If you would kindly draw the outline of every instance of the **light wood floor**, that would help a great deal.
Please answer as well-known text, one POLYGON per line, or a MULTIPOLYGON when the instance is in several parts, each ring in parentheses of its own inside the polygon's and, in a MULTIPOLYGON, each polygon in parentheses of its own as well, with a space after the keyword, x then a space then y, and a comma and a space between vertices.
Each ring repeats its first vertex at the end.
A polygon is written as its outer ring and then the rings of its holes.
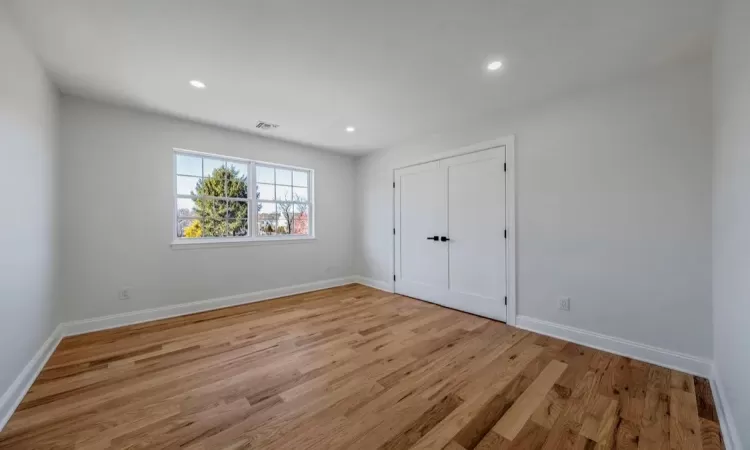
POLYGON ((423 302, 357 285, 352 285, 291 297, 64 339, 0 436, 0 448, 36 449, 59 448, 131 448, 396 449, 699 449, 722 448, 720 430, 707 380, 528 332, 423 302))

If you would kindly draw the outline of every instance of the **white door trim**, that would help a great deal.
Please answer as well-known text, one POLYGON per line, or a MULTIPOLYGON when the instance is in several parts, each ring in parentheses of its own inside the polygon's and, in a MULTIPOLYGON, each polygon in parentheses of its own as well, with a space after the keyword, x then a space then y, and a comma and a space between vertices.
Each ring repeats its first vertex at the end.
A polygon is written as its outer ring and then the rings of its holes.
MULTIPOLYGON (((498 147, 505 146, 506 180, 506 224, 507 230, 506 265, 507 295, 508 299, 506 324, 515 326, 517 313, 516 266, 516 211, 515 172, 516 168, 515 159, 515 134, 474 144, 456 149, 438 153, 425 158, 418 159, 410 163, 394 168, 392 172, 392 180, 394 184, 392 203, 392 224, 395 231, 396 217, 396 202, 395 193, 396 171, 404 168, 448 158, 498 147)), ((391 273, 396 274, 395 262, 396 256, 396 236, 394 235, 392 244, 391 273)), ((391 282, 392 292, 395 292, 395 279, 391 282)))
POLYGON ((506 274, 508 299, 507 310, 507 324, 515 327, 517 320, 517 298, 516 281, 517 283, 516 266, 517 261, 516 252, 516 202, 515 175, 516 171, 515 156, 515 135, 504 138, 504 144, 506 148, 506 218, 507 233, 506 260, 506 274))

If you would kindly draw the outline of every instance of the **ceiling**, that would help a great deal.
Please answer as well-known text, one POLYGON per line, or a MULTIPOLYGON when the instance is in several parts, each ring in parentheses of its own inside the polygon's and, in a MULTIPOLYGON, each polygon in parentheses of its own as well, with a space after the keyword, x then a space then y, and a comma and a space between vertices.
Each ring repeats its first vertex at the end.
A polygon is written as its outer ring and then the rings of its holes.
POLYGON ((387 147, 509 107, 515 107, 595 83, 641 71, 709 48, 712 31, 714 2, 702 0, 150 0, 12 0, 12 14, 61 91, 134 106, 357 155, 387 147), (260 120, 281 124, 275 131, 256 131, 255 124, 260 120), (499 59, 505 63, 501 71, 488 73, 486 63, 499 59), (199 91, 188 84, 193 78, 205 82, 208 88, 199 91), (356 126, 355 133, 346 133, 346 126, 356 126))

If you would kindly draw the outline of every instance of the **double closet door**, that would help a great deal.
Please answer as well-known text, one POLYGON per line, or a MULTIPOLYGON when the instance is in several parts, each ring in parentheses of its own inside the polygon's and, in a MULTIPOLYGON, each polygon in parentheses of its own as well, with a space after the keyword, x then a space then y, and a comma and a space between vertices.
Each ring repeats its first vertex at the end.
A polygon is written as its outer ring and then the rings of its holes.
POLYGON ((395 170, 395 289, 397 293, 501 321, 506 321, 506 241, 505 148, 499 147, 395 170))

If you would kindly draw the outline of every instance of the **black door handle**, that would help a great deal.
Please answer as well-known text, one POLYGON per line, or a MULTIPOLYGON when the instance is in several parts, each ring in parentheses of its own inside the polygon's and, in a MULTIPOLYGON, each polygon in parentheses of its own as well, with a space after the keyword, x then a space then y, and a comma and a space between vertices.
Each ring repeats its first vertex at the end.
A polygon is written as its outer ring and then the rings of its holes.
POLYGON ((439 237, 438 236, 435 236, 431 237, 427 237, 427 240, 431 240, 438 241, 439 239, 439 237))
POLYGON ((440 240, 443 242, 449 241, 450 239, 444 236, 441 236, 440 240))

